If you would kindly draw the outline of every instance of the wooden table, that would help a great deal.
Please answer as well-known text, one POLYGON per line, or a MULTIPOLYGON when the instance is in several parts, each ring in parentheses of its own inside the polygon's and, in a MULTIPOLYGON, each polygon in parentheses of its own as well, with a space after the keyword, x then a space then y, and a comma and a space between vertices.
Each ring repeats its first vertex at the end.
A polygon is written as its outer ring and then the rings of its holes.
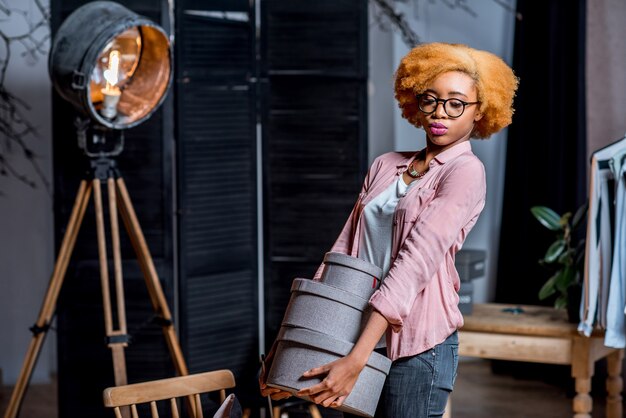
POLYGON ((606 387, 608 392, 606 414, 606 418, 622 418, 622 388, 621 365, 625 350, 605 347, 603 333, 598 332, 589 337, 580 336, 575 325, 568 322, 566 311, 545 307, 518 305, 490 304, 475 304, 471 315, 465 317, 465 324, 459 333, 459 354, 463 356, 516 361, 571 365, 572 376, 575 380, 576 395, 573 400, 574 418, 591 418, 592 402, 590 391, 595 361, 606 357, 608 373, 606 387), (521 308, 523 312, 517 314, 503 311, 504 308, 521 308))

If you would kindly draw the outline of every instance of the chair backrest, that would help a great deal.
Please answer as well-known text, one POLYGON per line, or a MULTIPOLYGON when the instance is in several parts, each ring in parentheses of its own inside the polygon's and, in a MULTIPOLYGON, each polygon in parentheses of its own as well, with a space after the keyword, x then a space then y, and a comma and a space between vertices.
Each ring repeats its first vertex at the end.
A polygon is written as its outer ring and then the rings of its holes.
POLYGON ((147 382, 107 388, 103 391, 104 406, 114 409, 116 418, 123 418, 121 407, 129 406, 133 418, 138 418, 137 405, 150 403, 150 410, 153 418, 158 418, 157 401, 169 400, 173 418, 178 418, 180 415, 177 404, 177 398, 188 397, 191 415, 197 418, 203 418, 200 394, 219 390, 221 402, 225 400, 225 389, 235 388, 235 380, 231 370, 219 370, 208 372, 163 379, 147 382))

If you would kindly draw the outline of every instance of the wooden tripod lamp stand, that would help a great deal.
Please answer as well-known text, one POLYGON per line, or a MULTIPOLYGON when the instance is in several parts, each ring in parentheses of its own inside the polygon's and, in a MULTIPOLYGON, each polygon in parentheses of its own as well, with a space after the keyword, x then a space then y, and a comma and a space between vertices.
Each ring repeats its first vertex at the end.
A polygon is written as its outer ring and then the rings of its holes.
POLYGON ((140 264, 154 311, 160 320, 168 347, 178 375, 187 375, 188 372, 172 321, 172 316, 167 304, 153 261, 140 226, 124 181, 115 166, 115 161, 106 157, 92 161, 93 179, 81 181, 67 227, 37 322, 31 329, 33 334, 20 375, 13 391, 5 417, 10 418, 16 417, 47 331, 52 320, 65 275, 81 224, 92 193, 95 209, 100 272, 107 343, 112 352, 115 386, 127 384, 126 364, 124 350, 129 341, 126 322, 118 214, 119 210, 140 264), (105 228, 105 220, 102 188, 104 183, 107 188, 114 270, 113 281, 114 295, 111 296, 105 228), (117 323, 113 321, 112 297, 115 299, 117 323))
POLYGON ((163 101, 172 81, 172 53, 168 35, 155 23, 114 2, 99 1, 85 4, 70 14, 59 28, 52 43, 49 60, 49 74, 57 93, 74 105, 84 118, 78 118, 77 130, 79 146, 91 160, 91 174, 81 181, 67 227, 38 319, 31 329, 33 334, 20 375, 14 389, 4 418, 16 418, 38 356, 55 311, 57 301, 85 212, 92 194, 95 208, 99 262, 107 343, 112 352, 115 381, 116 386, 127 384, 125 353, 129 340, 126 323, 118 215, 118 211, 122 218, 137 256, 154 310, 160 320, 168 347, 178 375, 187 375, 188 372, 172 322, 172 318, 155 267, 124 182, 116 167, 114 157, 120 154, 123 148, 123 130, 137 125, 150 117, 163 101), (105 228, 105 213, 103 199, 103 186, 107 191, 113 260, 113 294, 111 296, 105 228), (115 300, 115 322, 112 307, 112 296, 115 300))

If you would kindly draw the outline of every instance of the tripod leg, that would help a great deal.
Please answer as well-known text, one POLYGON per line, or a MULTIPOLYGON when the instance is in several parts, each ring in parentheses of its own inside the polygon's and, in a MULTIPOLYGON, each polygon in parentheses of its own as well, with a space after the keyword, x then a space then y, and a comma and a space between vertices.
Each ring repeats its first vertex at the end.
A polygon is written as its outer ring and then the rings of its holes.
POLYGON ((147 286, 153 306, 156 312, 161 315, 164 321, 163 332, 177 371, 178 375, 188 375, 188 370, 184 360, 178 339, 176 335, 172 321, 172 317, 165 298, 155 267, 142 231, 139 224, 126 187, 121 177, 116 180, 119 191, 118 197, 120 201, 120 209, 125 225, 138 258, 147 286))
POLYGON ((114 275, 116 294, 117 315, 119 331, 122 335, 127 335, 127 327, 123 281, 122 270, 121 251, 119 231, 119 227, 117 211, 115 181, 111 176, 107 181, 108 185, 109 208, 111 231, 111 236, 113 249, 114 275))
POLYGON ((80 184, 75 201, 49 284, 38 319, 32 330, 34 334, 29 346, 21 371, 11 396, 4 418, 13 418, 17 416, 29 381, 48 328, 54 314, 59 293, 61 289, 67 268, 88 203, 91 191, 91 184, 84 179, 80 184))
POLYGON ((127 378, 124 354, 124 346, 127 346, 126 342, 112 342, 111 337, 120 335, 120 331, 114 331, 113 326, 110 291, 109 286, 108 260, 106 246, 106 241, 104 227, 104 218, 101 188, 101 183, 99 179, 94 179, 93 183, 97 230, 98 252, 99 256, 100 272, 106 334, 109 339, 108 344, 112 351, 115 382, 116 386, 127 384, 127 378))
MULTIPOLYGON (((123 179, 121 177, 116 180, 119 191, 118 195, 120 212, 137 256, 155 312, 161 316, 163 332, 178 375, 185 375, 189 374, 173 324, 172 318, 150 253, 123 179)), ((193 396, 188 396, 187 401, 188 410, 191 417, 198 417, 203 412, 197 411, 193 396)))

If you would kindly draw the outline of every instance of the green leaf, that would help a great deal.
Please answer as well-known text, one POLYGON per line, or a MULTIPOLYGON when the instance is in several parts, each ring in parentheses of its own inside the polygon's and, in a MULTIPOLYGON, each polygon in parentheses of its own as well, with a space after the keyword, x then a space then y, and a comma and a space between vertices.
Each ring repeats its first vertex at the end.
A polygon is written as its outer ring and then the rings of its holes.
POLYGON ((544 261, 548 263, 554 262, 561 254, 565 248, 566 244, 564 240, 560 239, 551 244, 546 253, 544 257, 544 261))
POLYGON ((574 216, 572 223, 572 228, 575 229, 580 223, 585 216, 587 212, 588 208, 588 202, 585 202, 584 204, 579 207, 574 216))
POLYGON ((539 300, 543 300, 549 297, 555 293, 556 291, 555 283, 560 272, 557 272, 556 274, 549 278, 539 291, 539 300))
POLYGON ((566 212, 566 213, 562 215, 559 221, 559 223, 563 228, 568 225, 569 221, 570 217, 571 219, 572 213, 570 212, 566 212))
POLYGON ((554 303, 555 308, 560 309, 567 307, 568 303, 567 294, 561 294, 555 301, 555 305, 554 303))
POLYGON ((560 255, 558 259, 558 263, 566 265, 571 264, 570 257, 574 256, 575 250, 570 248, 566 251, 565 251, 560 255))
POLYGON ((572 285, 575 279, 575 274, 576 274, 575 270, 568 266, 561 271, 558 277, 555 281, 555 285, 558 291, 562 293, 566 293, 568 287, 572 285))
POLYGON ((534 217, 543 225, 550 230, 555 231, 562 229, 560 223, 560 216, 550 208, 543 206, 535 206, 530 209, 534 217))

